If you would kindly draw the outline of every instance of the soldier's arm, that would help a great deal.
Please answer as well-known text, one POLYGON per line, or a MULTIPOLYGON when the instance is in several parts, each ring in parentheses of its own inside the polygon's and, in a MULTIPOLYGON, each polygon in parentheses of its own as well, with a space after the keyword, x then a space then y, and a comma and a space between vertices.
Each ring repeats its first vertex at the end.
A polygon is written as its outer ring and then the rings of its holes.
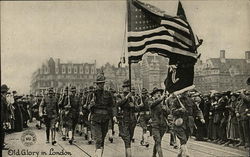
POLYGON ((163 101, 162 99, 158 99, 156 100, 151 102, 150 108, 152 109, 156 107, 158 105, 163 101))
POLYGON ((122 99, 118 100, 117 105, 119 107, 123 106, 127 103, 128 99, 127 97, 123 97, 125 98, 120 98, 122 99))
POLYGON ((193 102, 192 101, 190 98, 190 103, 192 103, 194 114, 194 116, 198 117, 200 119, 204 119, 203 113, 202 112, 200 108, 193 102))
POLYGON ((43 98, 39 106, 39 115, 42 116, 43 115, 44 105, 45 107, 45 102, 44 98, 43 98))

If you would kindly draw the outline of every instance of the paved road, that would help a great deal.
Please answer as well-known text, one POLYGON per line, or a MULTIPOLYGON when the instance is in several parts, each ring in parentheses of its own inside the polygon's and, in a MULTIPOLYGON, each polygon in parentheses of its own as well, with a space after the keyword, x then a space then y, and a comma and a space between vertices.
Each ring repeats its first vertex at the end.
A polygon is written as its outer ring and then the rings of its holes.
MULTIPOLYGON (((38 130, 35 128, 33 123, 31 123, 29 128, 22 132, 14 133, 10 134, 6 136, 6 141, 10 148, 8 151, 4 151, 3 154, 4 157, 13 156, 25 156, 29 157, 38 156, 47 156, 54 157, 58 156, 63 157, 87 157, 94 156, 94 152, 95 148, 93 144, 92 145, 88 145, 86 140, 82 137, 78 135, 76 137, 76 142, 72 145, 65 141, 61 141, 60 135, 57 136, 57 144, 54 146, 45 143, 45 129, 38 130), (25 146, 21 140, 21 135, 28 130, 34 132, 36 136, 36 143, 30 146, 25 146), (18 150, 20 154, 29 154, 27 155, 18 155, 18 150)), ((188 143, 188 147, 192 156, 193 157, 211 157, 215 156, 220 157, 237 157, 241 156, 243 157, 247 156, 249 152, 243 149, 238 149, 230 147, 224 147, 216 144, 205 142, 196 141, 191 138, 188 143)), ((135 143, 132 144, 132 153, 134 157, 152 157, 152 147, 154 142, 152 137, 150 137, 150 146, 147 148, 140 145, 141 133, 141 128, 137 127, 135 131, 135 143)), ((113 144, 106 140, 105 144, 104 157, 124 157, 124 145, 122 140, 116 134, 114 138, 113 144)), ((169 146, 169 134, 165 134, 163 140, 162 145, 164 156, 169 157, 177 157, 178 150, 172 148, 174 147, 169 146)), ((116 128, 117 131, 117 125, 116 128)))

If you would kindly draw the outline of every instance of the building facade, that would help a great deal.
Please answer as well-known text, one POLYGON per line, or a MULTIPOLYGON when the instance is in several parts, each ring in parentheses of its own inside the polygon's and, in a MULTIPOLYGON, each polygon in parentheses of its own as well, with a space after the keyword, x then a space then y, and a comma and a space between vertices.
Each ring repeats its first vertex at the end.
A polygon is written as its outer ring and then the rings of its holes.
POLYGON ((242 89, 250 89, 250 88, 246 83, 247 80, 250 76, 250 51, 246 51, 245 54, 245 58, 243 59, 230 59, 225 57, 225 50, 221 50, 220 53, 220 57, 218 58, 211 58, 207 60, 203 63, 202 61, 198 61, 196 65, 195 66, 195 72, 194 83, 196 87, 197 90, 202 92, 203 93, 207 93, 211 90, 222 91, 234 91, 242 89))
POLYGON ((92 63, 72 63, 70 62, 66 63, 62 63, 61 64, 60 59, 56 59, 50 58, 49 60, 42 64, 42 66, 33 73, 32 78, 30 89, 31 89, 31 93, 35 94, 40 93, 40 94, 48 88, 50 87, 54 87, 57 91, 58 92, 63 88, 70 85, 75 86, 79 88, 83 88, 93 84, 94 81, 96 77, 96 62, 92 63))

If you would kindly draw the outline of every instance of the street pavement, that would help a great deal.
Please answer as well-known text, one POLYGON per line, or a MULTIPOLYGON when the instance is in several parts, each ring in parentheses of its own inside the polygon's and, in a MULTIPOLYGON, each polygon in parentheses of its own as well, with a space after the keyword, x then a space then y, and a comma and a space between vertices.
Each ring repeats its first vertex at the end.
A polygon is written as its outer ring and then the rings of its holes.
MULTIPOLYGON (((40 130, 36 129, 34 123, 30 123, 28 128, 22 132, 7 134, 5 140, 10 149, 3 151, 3 157, 12 157, 17 156, 34 157, 38 156, 40 157, 44 156, 57 157, 57 156, 64 157, 87 157, 94 156, 95 147, 94 144, 89 145, 83 136, 76 135, 74 144, 70 145, 67 141, 62 141, 61 136, 57 133, 57 144, 53 146, 52 143, 46 144, 45 139, 45 131, 44 127, 40 130), (22 135, 29 130, 34 133, 36 137, 35 143, 29 146, 24 145, 21 139, 22 135)), ((207 142, 197 141, 191 138, 188 143, 189 150, 192 157, 240 157, 240 156, 244 157, 248 156, 249 152, 246 149, 242 148, 225 147, 217 144, 207 142)), ((116 124, 115 127, 116 133, 114 136, 114 142, 110 143, 107 137, 105 142, 104 157, 124 157, 125 155, 124 144, 120 137, 118 137, 118 129, 116 124)), ((140 145, 141 135, 142 131, 140 127, 136 127, 135 134, 135 141, 132 145, 132 155, 135 157, 151 157, 152 155, 153 144, 154 142, 152 137, 149 138, 150 146, 147 148, 140 145)), ((170 137, 168 133, 164 135, 162 143, 163 155, 166 157, 176 157, 179 150, 169 146, 169 141, 170 137)))

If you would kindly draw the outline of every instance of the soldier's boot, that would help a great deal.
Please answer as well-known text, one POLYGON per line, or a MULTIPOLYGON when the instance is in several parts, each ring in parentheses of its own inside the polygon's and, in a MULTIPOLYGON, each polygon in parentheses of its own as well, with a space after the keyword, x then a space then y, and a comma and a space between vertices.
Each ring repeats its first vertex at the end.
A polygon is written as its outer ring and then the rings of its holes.
POLYGON ((144 146, 148 147, 149 145, 148 140, 148 136, 146 132, 144 135, 143 133, 143 146, 144 146))
POLYGON ((153 153, 152 157, 156 157, 157 152, 156 149, 156 145, 154 145, 153 149, 153 153))
POLYGON ((102 149, 96 149, 95 153, 95 157, 102 157, 102 149))
POLYGON ((132 157, 132 155, 131 148, 127 148, 125 149, 126 157, 132 157))
POLYGON ((92 144, 92 138, 91 131, 88 131, 88 144, 92 144))
POLYGON ((87 127, 84 127, 83 129, 83 133, 85 137, 85 141, 86 140, 88 139, 87 132, 87 127))
POLYGON ((182 144, 184 145, 181 145, 181 157, 190 157, 186 144, 182 144))
POLYGON ((66 128, 62 128, 62 140, 65 141, 66 139, 66 128))
POLYGON ((52 130, 51 128, 51 133, 52 145, 55 145, 56 144, 55 137, 56 133, 56 129, 54 127, 52 130))
POLYGON ((108 132, 109 136, 109 140, 112 144, 113 142, 113 138, 112 129, 109 129, 108 132))
POLYGON ((70 131, 68 132, 69 138, 69 142, 72 146, 73 142, 73 135, 72 131, 70 131))
POLYGON ((49 143, 50 130, 50 129, 46 127, 46 143, 49 143))

